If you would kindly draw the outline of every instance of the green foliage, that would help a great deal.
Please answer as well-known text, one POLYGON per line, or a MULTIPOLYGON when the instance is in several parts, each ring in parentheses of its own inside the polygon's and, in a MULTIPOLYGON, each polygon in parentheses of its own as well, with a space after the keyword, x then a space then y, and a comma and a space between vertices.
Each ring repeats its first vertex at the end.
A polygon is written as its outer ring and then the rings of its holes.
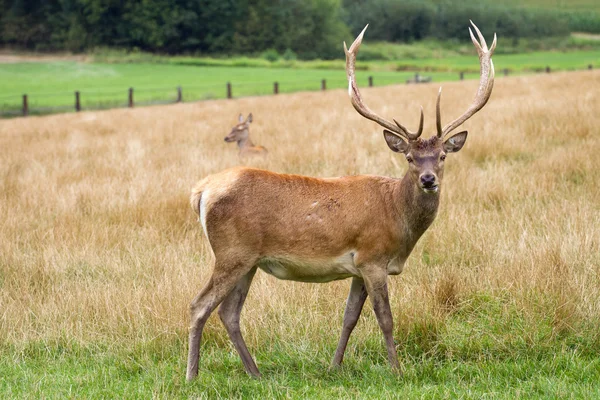
POLYGON ((248 1, 248 6, 242 17, 236 24, 236 30, 232 51, 239 54, 249 54, 266 49, 274 49, 281 53, 288 49, 292 49, 301 59, 323 58, 328 59, 340 57, 339 46, 343 39, 351 35, 339 16, 341 9, 339 0, 281 0, 277 1, 263 0, 248 1))
MULTIPOLYGON (((290 49, 288 61, 296 59, 328 59, 341 58, 340 43, 351 38, 369 22, 369 40, 409 43, 433 37, 449 40, 468 41, 466 30, 468 20, 472 19, 489 34, 496 31, 500 37, 517 41, 524 38, 564 37, 571 31, 600 32, 600 11, 588 4, 566 9, 546 7, 539 0, 529 0, 522 4, 516 0, 503 4, 487 0, 459 3, 448 0, 342 0, 170 0, 0 0, 0 45, 39 51, 67 50, 75 52, 88 51, 97 47, 113 47, 167 54, 208 54, 257 56, 272 48, 280 55, 290 49)), ((364 55, 368 59, 389 59, 385 54, 364 55)))
POLYGON ((373 40, 390 41, 409 41, 422 39, 430 35, 436 12, 435 7, 429 1, 409 0, 404 1, 390 0, 345 0, 344 4, 346 11, 345 19, 352 32, 356 33, 363 29, 366 23, 369 23, 369 38, 373 40))
POLYGON ((271 62, 275 62, 281 58, 280 54, 274 49, 268 49, 261 54, 261 58, 271 62))
POLYGON ((572 31, 577 32, 600 33, 600 12, 591 12, 573 11, 567 13, 569 28, 572 31))
POLYGON ((202 0, 198 1, 180 0, 58 0, 44 1, 6 0, 0 3, 0 43, 35 50, 61 50, 80 51, 98 46, 114 46, 166 53, 180 53, 184 52, 258 54, 270 48, 282 52, 289 48, 303 58, 332 58, 338 55, 339 44, 349 33, 340 17, 341 7, 338 0, 280 0, 275 2, 264 0, 202 0))
POLYGON ((386 0, 346 0, 344 4, 347 10, 346 21, 354 33, 360 31, 366 22, 370 22, 369 39, 396 42, 408 42, 434 36, 443 39, 456 39, 467 42, 466 24, 470 19, 476 22, 480 27, 485 28, 485 33, 495 32, 503 38, 534 38, 546 36, 566 36, 569 32, 568 17, 559 12, 539 9, 518 9, 514 6, 504 6, 489 2, 464 2, 460 3, 448 1, 386 0))
POLYGON ((287 61, 295 61, 297 58, 297 56, 295 52, 289 48, 288 48, 284 51, 283 55, 283 59, 287 61))

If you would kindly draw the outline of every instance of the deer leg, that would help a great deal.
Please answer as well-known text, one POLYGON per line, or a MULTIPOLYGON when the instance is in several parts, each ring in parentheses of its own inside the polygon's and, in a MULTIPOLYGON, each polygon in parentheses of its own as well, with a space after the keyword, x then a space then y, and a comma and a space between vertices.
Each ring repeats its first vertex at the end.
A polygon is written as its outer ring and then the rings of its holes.
POLYGON ((234 345, 243 363, 247 373, 255 377, 260 377, 261 375, 251 355, 248 350, 240 330, 240 314, 245 301, 253 278, 257 268, 255 267, 245 275, 242 279, 238 281, 234 289, 229 293, 220 306, 218 312, 221 320, 226 328, 230 338, 234 345))
POLYGON ((388 358, 390 363, 393 368, 399 371, 400 367, 393 337, 393 319, 389 302, 387 280, 387 274, 385 270, 377 270, 363 275, 367 291, 372 303, 376 317, 383 334, 388 354, 388 358))
POLYGON ((252 263, 248 266, 243 263, 222 263, 216 262, 212 276, 207 284, 192 302, 190 306, 191 322, 189 337, 189 347, 187 371, 187 381, 194 379, 198 373, 199 351, 203 328, 210 315, 235 286, 240 279, 252 268, 252 263))
POLYGON ((365 301, 367 297, 367 293, 363 279, 355 277, 352 281, 350 292, 348 297, 344 315, 342 332, 336 352, 331 365, 333 367, 340 366, 343 360, 345 350, 350 336, 357 323, 358 319, 360 315, 365 301))

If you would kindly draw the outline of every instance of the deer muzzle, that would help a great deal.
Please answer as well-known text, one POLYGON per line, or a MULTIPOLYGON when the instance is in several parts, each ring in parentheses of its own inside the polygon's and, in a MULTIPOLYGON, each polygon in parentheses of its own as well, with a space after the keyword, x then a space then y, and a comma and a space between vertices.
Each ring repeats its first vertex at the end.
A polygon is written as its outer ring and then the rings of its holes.
POLYGON ((436 175, 430 172, 426 172, 421 174, 419 180, 420 185, 421 189, 427 193, 434 193, 438 192, 439 187, 438 182, 436 175))

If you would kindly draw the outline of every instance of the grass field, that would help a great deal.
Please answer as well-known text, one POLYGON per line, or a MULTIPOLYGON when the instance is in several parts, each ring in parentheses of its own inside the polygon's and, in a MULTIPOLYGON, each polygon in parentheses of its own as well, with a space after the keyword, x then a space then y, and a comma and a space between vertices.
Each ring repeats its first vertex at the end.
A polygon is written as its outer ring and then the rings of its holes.
POLYGON ((523 1, 513 0, 509 0, 504 3, 507 4, 524 7, 548 9, 550 10, 575 11, 600 12, 600 4, 594 0, 527 0, 523 1))
MULTIPOLYGON (((256 95, 273 94, 273 82, 278 81, 280 93, 321 89, 321 79, 326 79, 329 88, 345 87, 347 82, 344 69, 327 69, 257 68, 241 67, 213 67, 155 64, 108 64, 65 62, 33 63, 0 64, 0 107, 16 110, 21 108, 21 94, 28 93, 30 108, 65 106, 72 111, 74 106, 74 91, 80 90, 83 109, 99 105, 127 105, 128 87, 134 87, 134 96, 137 103, 157 100, 174 101, 176 97, 176 86, 182 86, 184 102, 226 97, 226 83, 231 81, 234 97, 256 95)), ((414 76, 414 72, 370 71, 360 75, 361 84, 367 85, 368 75, 373 76, 375 85, 388 85, 392 83, 402 83, 414 76)), ((437 81, 458 80, 458 73, 434 73, 437 81)), ((477 67, 477 57, 471 57, 471 61, 477 67)), ((476 72, 466 77, 478 77, 476 72)))
MULTIPOLYGON (((256 165, 277 171, 327 176, 363 173, 402 176, 406 163, 387 149, 379 127, 356 114, 343 90, 47 116, 0 120, 0 311, 0 397, 171 398, 315 398, 595 398, 600 396, 600 206, 600 139, 596 131, 600 121, 600 70, 498 79, 490 103, 466 125, 470 133, 464 149, 447 161, 440 214, 412 253, 402 275, 389 279, 397 348, 404 365, 404 376, 395 376, 388 368, 382 337, 372 312, 366 307, 350 342, 342 370, 327 371, 339 334, 349 281, 309 284, 279 281, 261 272, 257 273, 242 315, 242 330, 264 376, 262 380, 248 378, 216 314, 205 327, 198 381, 186 384, 188 304, 210 276, 210 256, 202 232, 188 203, 189 189, 199 178, 239 163, 234 146, 222 142, 239 112, 254 112, 253 140, 269 149, 269 160, 256 165)), ((426 109, 426 135, 432 133, 437 84, 363 89, 370 107, 413 128, 417 124, 419 104, 426 109)), ((468 81, 444 84, 443 119, 449 121, 467 108, 478 82, 468 81)))
MULTIPOLYGON (((18 114, 22 107, 22 95, 27 94, 31 114, 74 109, 74 91, 80 91, 82 109, 105 108, 123 106, 127 104, 129 86, 134 88, 134 99, 138 104, 176 101, 176 86, 183 87, 183 101, 191 101, 226 98, 226 82, 232 82, 234 97, 273 94, 273 82, 278 81, 280 93, 314 90, 320 90, 322 79, 326 79, 328 88, 341 88, 347 85, 344 71, 345 65, 343 60, 294 63, 285 68, 285 62, 270 63, 265 60, 237 59, 231 60, 231 66, 218 66, 227 60, 184 58, 169 59, 169 63, 86 63, 70 61, 55 62, 0 64, 0 114, 18 114)), ((399 55, 399 61, 391 62, 379 61, 361 62, 360 67, 369 69, 358 75, 359 83, 366 86, 368 76, 373 76, 375 86, 404 82, 414 76, 415 71, 420 71, 437 82, 458 80, 460 71, 466 71, 466 79, 478 78, 478 61, 470 44, 465 49, 439 53, 446 58, 438 58, 435 51, 429 49, 426 54, 431 58, 403 58, 399 55)), ((563 70, 585 69, 589 65, 600 66, 600 50, 567 52, 537 52, 521 54, 499 54, 494 57, 497 71, 509 69, 513 75, 544 70, 547 65, 554 71, 563 70)), ((396 47, 385 52, 404 54, 409 49, 396 47)))

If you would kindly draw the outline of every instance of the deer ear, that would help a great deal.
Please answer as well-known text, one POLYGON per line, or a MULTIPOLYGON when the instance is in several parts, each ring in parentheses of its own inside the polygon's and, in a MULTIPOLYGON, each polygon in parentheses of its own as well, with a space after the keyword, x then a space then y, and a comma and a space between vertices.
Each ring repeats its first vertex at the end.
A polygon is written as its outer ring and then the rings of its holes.
POLYGON ((253 119, 252 113, 250 113, 247 118, 246 122, 249 123, 251 123, 253 119))
POLYGON ((466 141, 468 132, 466 130, 461 132, 454 135, 444 142, 443 147, 446 153, 458 152, 463 146, 466 141))
POLYGON ((242 123, 244 120, 243 116, 240 112, 238 119, 239 123, 242 123))
POLYGON ((391 150, 395 152, 406 153, 409 147, 407 142, 403 139, 397 135, 387 130, 383 130, 384 137, 388 146, 391 150))

